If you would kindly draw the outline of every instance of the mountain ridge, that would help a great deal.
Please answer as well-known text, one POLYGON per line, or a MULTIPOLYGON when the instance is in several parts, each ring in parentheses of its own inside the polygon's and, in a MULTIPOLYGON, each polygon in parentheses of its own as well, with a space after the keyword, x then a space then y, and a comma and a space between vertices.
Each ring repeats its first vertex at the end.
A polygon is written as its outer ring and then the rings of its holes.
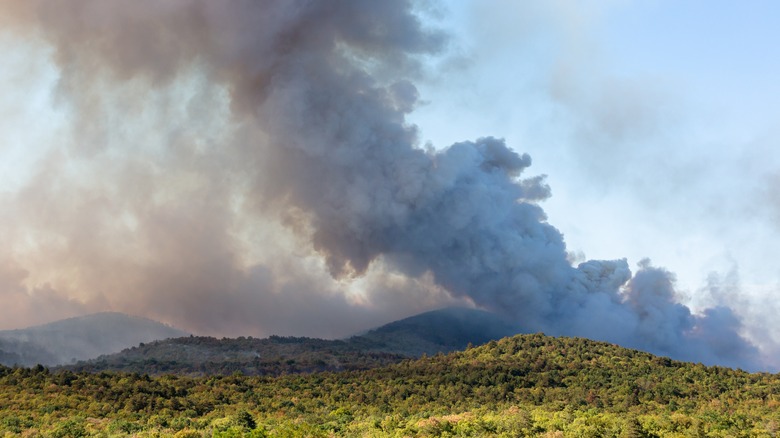
POLYGON ((272 336, 265 338, 242 337, 217 339, 212 337, 194 336, 167 339, 128 348, 120 352, 103 356, 64 367, 74 371, 123 371, 156 374, 170 373, 188 375, 231 374, 237 372, 248 375, 267 375, 368 369, 422 356, 461 350, 472 344, 477 345, 517 333, 513 326, 492 313, 476 309, 452 307, 430 311, 392 322, 348 338, 331 340, 303 337, 272 336))
POLYGON ((361 337, 385 346, 380 348, 414 357, 426 354, 446 353, 464 349, 470 344, 479 345, 519 333, 521 331, 518 325, 511 323, 494 313, 478 309, 462 307, 448 307, 425 312, 385 324, 353 337, 361 337))

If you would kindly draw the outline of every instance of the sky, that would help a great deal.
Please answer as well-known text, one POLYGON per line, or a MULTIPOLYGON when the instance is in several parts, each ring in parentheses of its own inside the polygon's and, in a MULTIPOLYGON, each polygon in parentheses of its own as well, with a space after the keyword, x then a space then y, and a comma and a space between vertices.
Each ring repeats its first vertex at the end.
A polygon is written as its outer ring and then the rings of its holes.
POLYGON ((679 295, 694 307, 727 301, 736 307, 757 333, 773 331, 780 271, 774 252, 778 242, 778 183, 780 127, 779 31, 774 24, 780 16, 780 7, 771 1, 710 3, 657 1, 547 2, 495 1, 480 3, 450 3, 448 21, 459 36, 452 58, 463 57, 441 68, 439 75, 419 88, 426 102, 411 118, 422 127, 423 138, 439 145, 491 132, 504 137, 513 148, 529 153, 534 159, 532 171, 547 175, 553 195, 543 203, 550 222, 563 232, 569 250, 580 257, 602 259, 625 257, 633 267, 645 257, 675 273, 679 295))
POLYGON ((305 8, 240 5, 233 11, 186 1, 134 6, 86 1, 69 11, 44 2, 0 3, 0 176, 0 329, 17 328, 108 309, 153 318, 199 334, 343 336, 433 308, 461 305, 504 311, 531 330, 598 338, 690 360, 775 370, 780 364, 776 297, 780 276, 773 249, 780 243, 780 155, 774 147, 780 135, 778 6, 771 2, 499 1, 383 4, 347 1, 311 14, 305 8), (619 339, 611 332, 622 323, 631 334, 619 339))
POLYGON ((492 2, 484 8, 471 4, 454 4, 466 65, 444 70, 420 92, 428 102, 411 118, 421 126, 426 139, 441 145, 487 132, 500 132, 511 146, 532 155, 536 172, 547 174, 554 196, 544 204, 553 224, 564 231, 571 251, 583 251, 588 257, 609 258, 618 253, 637 261, 646 256, 674 270, 685 289, 697 289, 712 271, 727 272, 737 268, 749 286, 768 287, 776 283, 779 270, 771 255, 770 235, 775 234, 776 207, 771 187, 779 159, 773 149, 778 133, 780 86, 775 79, 780 65, 775 44, 778 31, 771 25, 780 12, 772 2, 718 3, 719 7, 668 2, 589 2, 587 6, 572 7, 566 2, 492 2))

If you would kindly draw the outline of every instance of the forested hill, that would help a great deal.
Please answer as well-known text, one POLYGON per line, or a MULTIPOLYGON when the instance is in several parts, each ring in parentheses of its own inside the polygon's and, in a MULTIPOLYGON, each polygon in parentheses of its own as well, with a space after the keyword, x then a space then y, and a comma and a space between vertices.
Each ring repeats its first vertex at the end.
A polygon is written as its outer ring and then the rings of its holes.
POLYGON ((96 359, 77 363, 62 368, 80 372, 122 371, 154 375, 167 374, 190 375, 229 375, 237 372, 246 375, 273 375, 327 371, 337 371, 373 368, 399 362, 409 356, 374 350, 377 344, 364 340, 326 340, 313 338, 272 336, 264 339, 246 337, 217 339, 212 337, 190 336, 146 343, 111 355, 100 356, 96 359))
POLYGON ((173 436, 327 436, 661 436, 774 436, 780 428, 780 376, 679 362, 604 343, 574 338, 554 338, 536 334, 515 336, 458 352, 412 360, 368 370, 287 375, 272 378, 234 375, 191 378, 171 375, 154 378, 138 374, 50 372, 45 369, 0 369, 0 432, 52 436, 84 436, 109 432, 113 436, 173 436))
POLYGON ((243 337, 233 339, 190 336, 146 343, 119 352, 65 367, 73 371, 119 371, 145 373, 155 375, 169 373, 192 375, 231 374, 237 372, 247 375, 275 375, 290 373, 368 369, 398 362, 404 359, 465 349, 469 344, 477 345, 517 333, 518 329, 494 314, 476 309, 448 308, 424 313, 390 323, 345 340, 326 340, 313 338, 272 336, 266 339, 243 337))

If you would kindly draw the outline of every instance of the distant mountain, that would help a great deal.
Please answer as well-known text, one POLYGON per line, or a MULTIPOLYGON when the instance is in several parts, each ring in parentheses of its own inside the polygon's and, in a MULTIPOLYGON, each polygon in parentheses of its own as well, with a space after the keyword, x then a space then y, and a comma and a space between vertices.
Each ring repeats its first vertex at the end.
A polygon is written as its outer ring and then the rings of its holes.
POLYGON ((0 364, 9 366, 16 365, 29 366, 40 364, 49 366, 61 364, 66 364, 97 357, 103 354, 116 352, 133 345, 154 340, 185 336, 187 333, 164 324, 148 319, 111 312, 106 312, 68 319, 24 329, 0 331, 0 364))
POLYGON ((344 340, 330 340, 272 336, 266 339, 240 337, 235 339, 190 336, 147 343, 115 353, 64 367, 70 370, 96 372, 105 370, 159 374, 167 373, 189 375, 230 374, 237 372, 247 375, 274 375, 296 373, 369 369, 416 357, 465 349, 470 344, 478 345, 518 333, 516 328, 492 313, 467 308, 448 308, 425 313, 391 323, 344 340))
POLYGON ((352 338, 353 343, 369 341, 365 348, 416 357, 424 354, 430 355, 465 349, 469 344, 477 345, 517 334, 521 331, 518 326, 493 313, 476 309, 453 307, 423 313, 387 324, 352 338))

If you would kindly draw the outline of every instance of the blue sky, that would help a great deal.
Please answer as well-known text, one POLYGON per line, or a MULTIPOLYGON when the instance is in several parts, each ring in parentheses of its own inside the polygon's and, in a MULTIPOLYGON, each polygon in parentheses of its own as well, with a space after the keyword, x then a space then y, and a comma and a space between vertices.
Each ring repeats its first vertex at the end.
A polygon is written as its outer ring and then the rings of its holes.
POLYGON ((484 135, 502 136, 515 148, 533 156, 535 172, 547 174, 554 196, 544 204, 552 223, 564 232, 570 249, 591 258, 627 257, 634 263, 645 256, 677 273, 682 288, 694 293, 711 271, 724 273, 737 268, 745 286, 774 287, 780 271, 771 254, 777 237, 775 198, 771 189, 780 161, 776 149, 780 112, 779 61, 778 6, 771 2, 512 2, 491 1, 475 3, 450 3, 450 10, 458 19, 450 24, 459 37, 451 63, 438 66, 436 77, 420 89, 426 103, 413 115, 425 138, 438 145, 484 135))

